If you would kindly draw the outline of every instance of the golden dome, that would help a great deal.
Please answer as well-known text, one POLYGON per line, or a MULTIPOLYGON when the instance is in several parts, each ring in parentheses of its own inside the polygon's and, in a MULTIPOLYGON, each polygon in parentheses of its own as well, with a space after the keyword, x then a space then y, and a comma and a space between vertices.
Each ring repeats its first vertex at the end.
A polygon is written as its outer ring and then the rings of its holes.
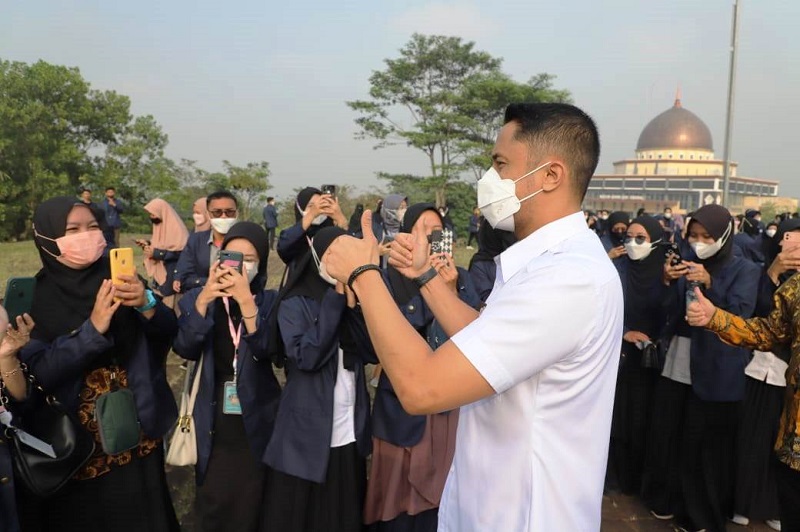
POLYGON ((673 107, 662 113, 649 122, 643 130, 638 140, 636 151, 673 149, 704 150, 713 151, 712 137, 709 128, 697 115, 682 107, 680 98, 677 98, 673 107))

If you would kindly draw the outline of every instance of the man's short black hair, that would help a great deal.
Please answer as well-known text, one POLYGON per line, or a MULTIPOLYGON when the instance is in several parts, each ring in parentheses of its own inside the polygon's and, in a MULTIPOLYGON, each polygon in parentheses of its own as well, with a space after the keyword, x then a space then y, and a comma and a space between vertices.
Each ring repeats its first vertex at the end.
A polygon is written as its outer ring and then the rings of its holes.
POLYGON ((115 187, 111 186, 109 186, 105 188, 105 190, 106 192, 110 190, 116 192, 116 191, 115 187))
POLYGON ((227 198, 233 200, 238 210, 238 201, 236 197, 230 192, 221 190, 222 191, 216 191, 208 195, 206 199, 207 209, 213 200, 227 198))
POLYGON ((269 196, 271 197, 267 197, 267 202, 275 201, 273 200, 276 198, 269 196))
POLYGON ((80 193, 87 192, 91 192, 91 188, 90 188, 87 186, 82 186, 80 189, 80 193))
POLYGON ((585 113, 573 105, 558 103, 517 103, 508 105, 505 113, 504 124, 515 122, 520 126, 515 139, 527 142, 535 151, 548 151, 560 156, 569 165, 579 198, 582 202, 598 163, 600 152, 599 135, 594 121, 585 113))

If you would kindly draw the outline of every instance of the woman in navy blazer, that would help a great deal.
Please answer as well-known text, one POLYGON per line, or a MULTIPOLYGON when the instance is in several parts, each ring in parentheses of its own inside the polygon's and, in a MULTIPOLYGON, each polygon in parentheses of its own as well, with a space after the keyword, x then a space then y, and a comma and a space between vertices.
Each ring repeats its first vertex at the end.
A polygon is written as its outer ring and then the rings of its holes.
POLYGON ((276 291, 265 289, 268 248, 267 234, 260 225, 250 222, 239 222, 229 230, 220 249, 241 252, 244 258, 243 272, 213 264, 205 287, 190 290, 180 301, 181 314, 179 330, 174 346, 176 353, 189 360, 201 359, 202 375, 194 410, 198 452, 196 471, 197 488, 195 506, 197 529, 201 531, 231 531, 254 532, 260 529, 263 516, 267 469, 261 460, 271 434, 280 390, 267 355, 267 316, 275 301, 276 291))
MULTIPOLYGON (((381 373, 376 391, 373 412, 373 453, 365 509, 365 521, 371 531, 426 532, 436 530, 438 522, 438 508, 444 484, 453 457, 458 410, 428 416, 410 415, 404 411, 386 374, 381 373)), ((414 282, 403 277, 396 269, 389 267, 385 274, 385 279, 395 301, 407 319, 435 350, 449 339, 436 321, 414 282)), ((455 267, 451 257, 431 256, 431 263, 466 303, 476 308, 482 304, 468 271, 455 267)), ((444 225, 441 215, 431 203, 414 204, 405 212, 401 232, 417 234, 421 232, 429 236, 432 231, 442 229, 444 225)))
POLYGON ((70 197, 49 199, 38 206, 34 215, 34 242, 44 265, 36 276, 37 284, 31 315, 36 323, 31 342, 21 351, 20 357, 47 393, 55 395, 95 437, 96 451, 87 464, 58 493, 42 502, 20 491, 20 518, 23 529, 39 526, 60 531, 127 530, 177 531, 178 525, 169 495, 163 465, 163 438, 177 417, 177 408, 166 378, 165 360, 178 325, 174 313, 157 300, 137 276, 121 276, 111 284, 109 260, 102 256, 105 244, 97 217, 90 207, 70 197), (96 398, 116 388, 128 388, 133 394, 141 430, 139 445, 130 450, 112 455, 104 453, 94 415, 96 398))
POLYGON ((342 228, 330 227, 316 233, 310 251, 297 262, 297 267, 281 293, 276 319, 286 357, 287 382, 282 395, 273 435, 265 454, 266 462, 274 469, 269 486, 269 509, 265 529, 295 532, 324 530, 334 532, 356 532, 361 530, 363 501, 366 482, 366 457, 370 451, 369 426, 369 402, 364 375, 364 362, 377 362, 376 358, 362 359, 365 330, 363 323, 348 306, 348 299, 342 286, 327 276, 320 262, 330 244, 338 237, 347 234, 342 228))

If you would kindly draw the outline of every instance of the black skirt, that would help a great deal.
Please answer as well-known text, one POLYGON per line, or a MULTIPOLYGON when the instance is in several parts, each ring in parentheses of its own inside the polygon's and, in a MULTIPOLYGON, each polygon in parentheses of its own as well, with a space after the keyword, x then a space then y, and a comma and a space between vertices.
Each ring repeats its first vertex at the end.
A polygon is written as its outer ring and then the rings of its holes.
POLYGON ((267 503, 262 530, 288 532, 358 532, 362 531, 363 504, 366 491, 366 461, 358 452, 355 442, 342 447, 331 448, 325 483, 316 483, 270 469, 268 476, 267 503))
POLYGON ((665 377, 658 377, 655 389, 652 413, 648 434, 642 480, 642 498, 649 509, 661 514, 673 514, 680 502, 680 480, 679 473, 680 457, 679 452, 685 406, 688 397, 691 393, 691 386, 674 381, 665 377))
POLYGON ((777 435, 785 388, 775 386, 747 377, 746 388, 737 440, 736 465, 735 513, 760 521, 778 519, 780 514, 775 476, 776 461, 773 450, 777 435))
POLYGON ((641 350, 636 353, 623 354, 618 375, 614 405, 606 482, 607 489, 618 490, 627 495, 636 495, 640 493, 649 425, 651 416, 654 391, 658 376, 658 371, 641 367, 641 350))
POLYGON ((45 500, 36 500, 24 492, 18 497, 21 513, 22 532, 144 532, 176 532, 180 530, 170 497, 164 471, 164 458, 163 447, 142 458, 138 458, 134 452, 131 462, 124 466, 114 468, 107 473, 89 480, 72 480, 53 496, 45 500))
POLYGON ((266 486, 266 476, 267 466, 263 464, 254 456, 249 444, 241 415, 230 415, 222 413, 224 382, 219 382, 216 386, 215 394, 216 400, 212 449, 205 478, 202 485, 197 486, 195 504, 196 532, 258 532, 263 520, 264 499, 266 486))
POLYGON ((412 516, 406 513, 401 513, 393 519, 388 521, 378 521, 370 525, 366 529, 367 532, 436 532, 438 527, 438 508, 434 508, 412 516))
POLYGON ((710 532, 725 532, 727 520, 733 515, 735 448, 741 402, 719 402, 703 401, 692 392, 686 404, 683 436, 681 440, 680 476, 683 505, 676 512, 676 522, 690 530, 706 529, 710 532))

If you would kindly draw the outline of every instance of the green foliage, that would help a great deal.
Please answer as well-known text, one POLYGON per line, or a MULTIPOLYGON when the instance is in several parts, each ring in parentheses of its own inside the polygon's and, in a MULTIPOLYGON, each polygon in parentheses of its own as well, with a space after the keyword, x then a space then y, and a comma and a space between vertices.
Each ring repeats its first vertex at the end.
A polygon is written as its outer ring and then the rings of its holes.
POLYGON ((370 99, 347 102, 348 106, 359 114, 355 121, 360 128, 357 138, 376 140, 375 149, 402 143, 425 154, 429 162, 430 174, 426 176, 386 176, 394 185, 404 183, 406 190, 414 189, 430 194, 438 205, 445 205, 450 187, 468 170, 478 176, 486 167, 495 132, 501 125, 505 106, 514 101, 569 101, 569 91, 553 89, 553 77, 546 74, 536 76, 526 83, 517 83, 501 71, 502 60, 482 51, 475 50, 474 42, 465 42, 459 37, 414 35, 401 50, 399 59, 385 59, 386 69, 375 71, 370 78, 370 99))

